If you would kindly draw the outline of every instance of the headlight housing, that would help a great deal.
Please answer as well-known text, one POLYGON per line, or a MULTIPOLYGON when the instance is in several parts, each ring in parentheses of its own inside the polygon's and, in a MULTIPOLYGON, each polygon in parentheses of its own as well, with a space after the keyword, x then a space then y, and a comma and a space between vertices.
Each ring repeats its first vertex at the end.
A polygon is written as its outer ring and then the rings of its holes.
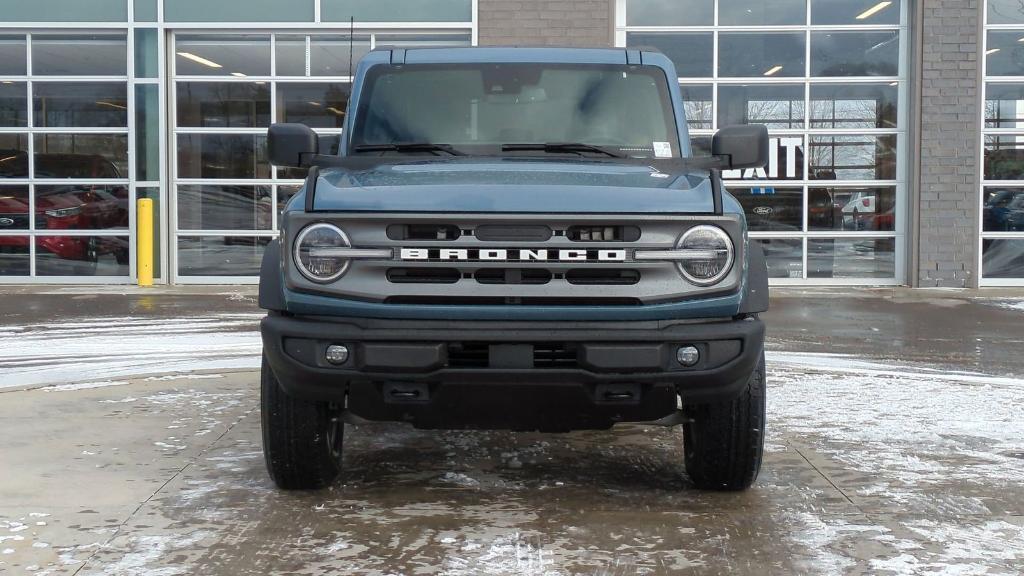
POLYGON ((76 207, 48 210, 44 211, 46 215, 53 218, 62 218, 74 216, 81 214, 82 209, 80 205, 76 207))
POLYGON ((307 226, 299 233, 295 240, 294 253, 295 264, 299 271, 308 279, 317 283, 330 283, 341 277, 348 270, 350 259, 335 256, 317 255, 316 250, 322 248, 346 248, 351 246, 349 239, 341 229, 331 224, 323 223, 318 223, 307 226))
POLYGON ((679 270, 688 281, 699 286, 709 286, 717 283, 730 273, 735 257, 733 242, 725 231, 715 226, 707 225, 701 225, 692 228, 684 233, 677 244, 677 250, 691 252, 692 254, 678 263, 679 270))

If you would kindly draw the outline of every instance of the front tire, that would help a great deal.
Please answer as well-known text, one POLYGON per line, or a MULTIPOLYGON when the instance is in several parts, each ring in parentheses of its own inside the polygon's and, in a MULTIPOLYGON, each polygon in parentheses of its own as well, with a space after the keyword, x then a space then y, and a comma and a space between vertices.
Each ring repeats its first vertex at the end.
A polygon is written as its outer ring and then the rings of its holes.
POLYGON ((328 402, 311 402, 289 396, 281 387, 264 354, 261 371, 261 419, 264 454, 269 475, 279 488, 287 490, 316 489, 328 486, 337 478, 341 469, 343 435, 344 425, 340 418, 340 409, 328 402))
POLYGON ((732 400, 718 403, 684 406, 684 411, 691 420, 684 425, 684 453, 686 470, 692 482, 700 489, 730 491, 738 491, 748 489, 758 477, 762 461, 766 410, 765 362, 762 352, 761 360, 749 378, 741 394, 732 400))

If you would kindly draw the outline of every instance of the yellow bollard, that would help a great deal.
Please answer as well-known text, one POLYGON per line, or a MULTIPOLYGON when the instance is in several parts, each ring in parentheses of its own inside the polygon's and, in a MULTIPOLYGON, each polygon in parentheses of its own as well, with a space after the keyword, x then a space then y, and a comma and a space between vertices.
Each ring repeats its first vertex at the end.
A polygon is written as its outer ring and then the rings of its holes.
POLYGON ((153 285, 154 246, 154 201, 150 199, 138 199, 137 204, 137 274, 139 286, 148 287, 153 285))

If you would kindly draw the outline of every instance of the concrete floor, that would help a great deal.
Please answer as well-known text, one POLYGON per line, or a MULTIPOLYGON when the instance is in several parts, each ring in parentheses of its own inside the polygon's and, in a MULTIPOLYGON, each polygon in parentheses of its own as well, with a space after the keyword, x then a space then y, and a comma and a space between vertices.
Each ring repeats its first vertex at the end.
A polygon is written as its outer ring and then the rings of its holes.
POLYGON ((536 575, 576 574, 1024 574, 1024 362, 1021 351, 1024 294, 1008 294, 1004 302, 973 293, 885 291, 792 291, 776 293, 769 322, 770 427, 765 465, 756 488, 741 494, 700 493, 691 488, 683 471, 680 431, 641 426, 565 435, 416 431, 400 425, 348 426, 344 478, 329 490, 302 494, 276 492, 263 469, 259 430, 258 373, 232 367, 255 361, 255 309, 250 290, 140 290, 8 289, 0 293, 0 367, 14 384, 0 398, 0 574, 363 574, 536 575), (192 356, 211 348, 213 341, 252 338, 211 354, 210 365, 146 364, 144 342, 164 346, 168 323, 191 319, 174 337, 194 340, 192 356), (72 372, 48 373, 38 358, 14 345, 35 338, 41 343, 109 342, 72 372), (117 327, 134 321, 158 328, 116 339, 117 327))

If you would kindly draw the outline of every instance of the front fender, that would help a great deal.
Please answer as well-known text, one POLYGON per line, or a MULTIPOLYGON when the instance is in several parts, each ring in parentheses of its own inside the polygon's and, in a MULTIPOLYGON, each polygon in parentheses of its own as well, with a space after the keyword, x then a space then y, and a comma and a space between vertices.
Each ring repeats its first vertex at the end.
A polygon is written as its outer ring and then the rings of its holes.
POLYGON ((283 280, 282 261, 280 251, 280 239, 273 239, 265 249, 261 265, 258 304, 260 308, 272 311, 286 311, 286 302, 283 287, 283 280))
POLYGON ((747 279, 739 314, 753 314, 765 312, 769 309, 769 279, 766 260, 761 243, 752 240, 748 242, 748 266, 747 279))

